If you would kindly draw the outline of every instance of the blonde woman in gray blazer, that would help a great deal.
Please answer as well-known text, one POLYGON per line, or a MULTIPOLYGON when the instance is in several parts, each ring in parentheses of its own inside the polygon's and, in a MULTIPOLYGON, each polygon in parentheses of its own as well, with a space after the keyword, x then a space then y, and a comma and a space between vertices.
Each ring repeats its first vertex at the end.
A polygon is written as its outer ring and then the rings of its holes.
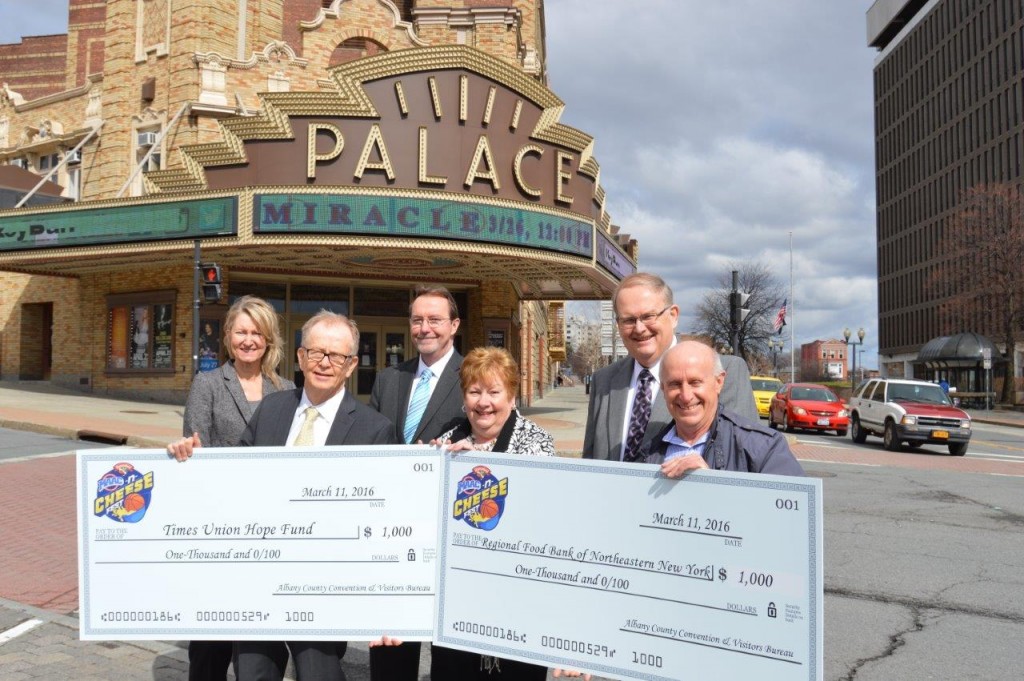
POLYGON ((253 296, 244 296, 236 301, 228 311, 224 324, 224 343, 230 359, 214 371, 199 373, 194 378, 184 414, 183 433, 185 437, 197 434, 205 447, 236 446, 250 418, 263 397, 278 390, 295 388, 294 383, 277 375, 276 369, 283 355, 283 342, 279 329, 277 314, 267 302, 253 296))
MULTIPOLYGON (((214 371, 199 373, 194 377, 184 414, 183 436, 197 438, 205 447, 225 447, 238 445, 242 434, 260 401, 270 393, 295 388, 294 382, 278 377, 276 369, 283 355, 283 342, 276 312, 270 304, 255 296, 242 296, 228 309, 224 324, 224 343, 230 359, 214 371)), ((232 641, 191 641, 189 647, 189 681, 224 681, 232 658, 232 641)))

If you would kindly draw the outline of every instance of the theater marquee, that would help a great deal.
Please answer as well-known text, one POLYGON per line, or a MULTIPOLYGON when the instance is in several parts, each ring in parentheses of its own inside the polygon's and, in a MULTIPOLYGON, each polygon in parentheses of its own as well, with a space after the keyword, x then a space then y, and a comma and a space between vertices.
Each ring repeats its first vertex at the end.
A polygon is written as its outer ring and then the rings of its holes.
MULTIPOLYGON (((126 225, 124 230, 99 230, 89 239, 77 240, 68 232, 57 233, 36 218, 44 212, 11 211, 18 226, 4 230, 0 261, 31 271, 73 273, 76 265, 18 255, 13 251, 54 245, 92 247, 85 255, 166 262, 169 249, 183 259, 191 252, 190 238, 204 238, 203 251, 225 266, 270 272, 291 270, 347 275, 355 265, 363 276, 395 277, 394 262, 431 262, 431 277, 441 281, 509 280, 524 298, 607 298, 620 278, 635 270, 635 244, 617 234, 607 215, 591 136, 559 122, 564 105, 554 94, 516 66, 464 45, 387 52, 340 66, 331 71, 332 85, 316 92, 264 93, 259 114, 221 119, 221 141, 180 147, 180 167, 143 175, 150 196, 129 201, 133 207, 163 206, 154 231, 141 228, 145 221, 126 218, 131 209, 121 201, 110 207, 109 224, 126 225), (212 220, 174 210, 212 196, 234 196, 233 224, 205 234, 212 220), (136 243, 136 252, 96 249, 114 239, 136 243)), ((80 213, 89 206, 80 204, 63 214, 80 213)))

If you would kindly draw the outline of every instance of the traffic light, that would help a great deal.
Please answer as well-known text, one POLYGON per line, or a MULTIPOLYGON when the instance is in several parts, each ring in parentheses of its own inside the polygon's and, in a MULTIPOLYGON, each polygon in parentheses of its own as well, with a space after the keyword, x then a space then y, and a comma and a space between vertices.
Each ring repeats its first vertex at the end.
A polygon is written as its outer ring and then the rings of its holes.
POLYGON ((731 323, 737 330, 748 315, 750 311, 746 306, 750 295, 739 291, 734 291, 730 293, 731 323))
POLYGON ((222 293, 221 282, 221 273, 220 268, 217 264, 211 263, 201 265, 202 292, 204 301, 208 303, 215 303, 219 301, 222 293))

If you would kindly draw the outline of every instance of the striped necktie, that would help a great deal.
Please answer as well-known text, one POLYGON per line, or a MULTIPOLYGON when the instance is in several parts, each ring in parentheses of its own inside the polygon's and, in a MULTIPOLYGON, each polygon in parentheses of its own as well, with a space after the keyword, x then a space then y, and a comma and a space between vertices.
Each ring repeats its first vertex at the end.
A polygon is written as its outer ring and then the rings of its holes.
POLYGON ((302 425, 292 446, 312 446, 314 443, 314 424, 319 414, 316 408, 311 406, 304 409, 305 420, 302 425))
POLYGON ((430 397, 430 381, 432 377, 431 369, 427 368, 422 373, 410 400, 404 426, 404 439, 407 444, 412 444, 414 436, 417 430, 430 397))

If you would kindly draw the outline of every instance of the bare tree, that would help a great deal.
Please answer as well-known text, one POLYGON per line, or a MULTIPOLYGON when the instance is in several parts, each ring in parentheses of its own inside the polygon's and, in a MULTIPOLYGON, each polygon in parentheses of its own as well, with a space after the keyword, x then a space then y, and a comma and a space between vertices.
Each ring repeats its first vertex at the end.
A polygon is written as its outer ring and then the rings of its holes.
POLYGON ((711 338, 717 348, 731 347, 730 322, 730 294, 732 287, 731 271, 737 270, 740 290, 750 295, 746 305, 750 312, 741 325, 739 332, 740 355, 749 362, 769 357, 767 342, 773 333, 773 321, 784 298, 785 288, 767 264, 760 261, 745 261, 731 264, 728 270, 722 273, 717 282, 718 288, 706 294, 697 306, 695 333, 711 338))
POLYGON ((578 346, 570 346, 567 351, 567 362, 575 375, 582 377, 592 373, 601 366, 601 349, 599 337, 596 333, 588 336, 578 346))
POLYGON ((939 321, 944 335, 969 330, 999 339, 1004 344, 1007 363, 1001 401, 1012 402, 1015 376, 1015 341, 1024 321, 1024 195, 1020 186, 1003 183, 976 186, 967 190, 947 224, 940 242, 940 252, 946 255, 930 279, 931 292, 943 303, 939 307, 939 321))

